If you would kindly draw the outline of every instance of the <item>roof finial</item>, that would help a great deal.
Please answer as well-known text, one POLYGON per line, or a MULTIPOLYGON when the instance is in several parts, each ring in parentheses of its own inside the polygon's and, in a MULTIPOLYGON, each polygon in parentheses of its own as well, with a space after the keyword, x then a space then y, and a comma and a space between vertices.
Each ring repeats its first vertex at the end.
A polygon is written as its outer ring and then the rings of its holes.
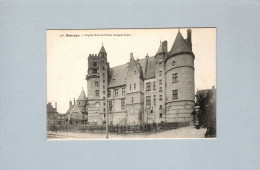
POLYGON ((103 43, 102 41, 102 45, 103 47, 103 43))

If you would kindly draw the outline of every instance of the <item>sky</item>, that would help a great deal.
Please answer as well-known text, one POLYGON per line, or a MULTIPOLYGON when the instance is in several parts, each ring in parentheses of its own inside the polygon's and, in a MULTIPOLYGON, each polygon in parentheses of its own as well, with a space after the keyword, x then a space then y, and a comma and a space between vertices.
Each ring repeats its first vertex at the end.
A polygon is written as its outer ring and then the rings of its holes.
MULTIPOLYGON (((88 59, 89 54, 97 54, 103 44, 107 53, 107 58, 111 68, 112 67, 127 63, 130 59, 130 53, 133 52, 134 58, 142 59, 148 54, 150 57, 155 55, 162 41, 167 40, 168 42, 168 50, 170 50, 178 32, 178 28, 174 28, 170 29, 113 29, 91 30, 47 30, 46 36, 47 52, 47 102, 52 102, 53 107, 57 101, 57 109, 59 113, 66 113, 69 107, 69 100, 77 100, 83 88, 87 96, 87 82, 85 78, 87 73, 88 59)), ((195 57, 195 91, 202 89, 208 89, 215 85, 216 88, 216 28, 191 28, 192 32, 192 46, 195 57)), ((187 28, 180 28, 180 31, 185 39, 187 36, 187 28)))

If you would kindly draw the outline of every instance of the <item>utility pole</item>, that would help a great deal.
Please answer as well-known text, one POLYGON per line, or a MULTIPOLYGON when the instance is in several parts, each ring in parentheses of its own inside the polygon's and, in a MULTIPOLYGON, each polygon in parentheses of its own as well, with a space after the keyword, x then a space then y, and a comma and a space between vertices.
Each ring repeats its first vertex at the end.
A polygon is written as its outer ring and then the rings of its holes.
POLYGON ((106 84, 106 139, 110 138, 108 136, 108 72, 107 63, 106 65, 106 82, 105 80, 106 84))

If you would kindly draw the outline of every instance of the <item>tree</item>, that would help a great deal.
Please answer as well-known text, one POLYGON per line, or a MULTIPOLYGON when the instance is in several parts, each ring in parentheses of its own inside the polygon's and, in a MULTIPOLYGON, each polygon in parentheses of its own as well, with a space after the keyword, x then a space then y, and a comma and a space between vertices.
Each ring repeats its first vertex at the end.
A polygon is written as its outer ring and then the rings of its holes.
POLYGON ((196 105, 201 107, 200 108, 200 109, 198 117, 199 121, 201 126, 208 127, 213 126, 215 127, 214 123, 216 119, 216 102, 214 99, 213 94, 211 90, 208 90, 206 94, 201 92, 202 93, 197 93, 196 98, 197 96, 197 100, 196 105))

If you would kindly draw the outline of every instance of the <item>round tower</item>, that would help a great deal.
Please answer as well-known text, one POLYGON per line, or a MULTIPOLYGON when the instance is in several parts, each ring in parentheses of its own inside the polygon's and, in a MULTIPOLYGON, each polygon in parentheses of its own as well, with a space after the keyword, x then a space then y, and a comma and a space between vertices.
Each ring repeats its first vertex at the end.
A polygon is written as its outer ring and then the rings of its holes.
POLYGON ((166 81, 166 92, 167 90, 166 97, 166 118, 168 122, 185 122, 193 120, 191 114, 194 108, 195 93, 194 74, 194 61, 195 57, 192 51, 191 44, 191 30, 187 30, 188 35, 186 41, 179 31, 174 42, 171 50, 168 54, 165 65, 166 81))

